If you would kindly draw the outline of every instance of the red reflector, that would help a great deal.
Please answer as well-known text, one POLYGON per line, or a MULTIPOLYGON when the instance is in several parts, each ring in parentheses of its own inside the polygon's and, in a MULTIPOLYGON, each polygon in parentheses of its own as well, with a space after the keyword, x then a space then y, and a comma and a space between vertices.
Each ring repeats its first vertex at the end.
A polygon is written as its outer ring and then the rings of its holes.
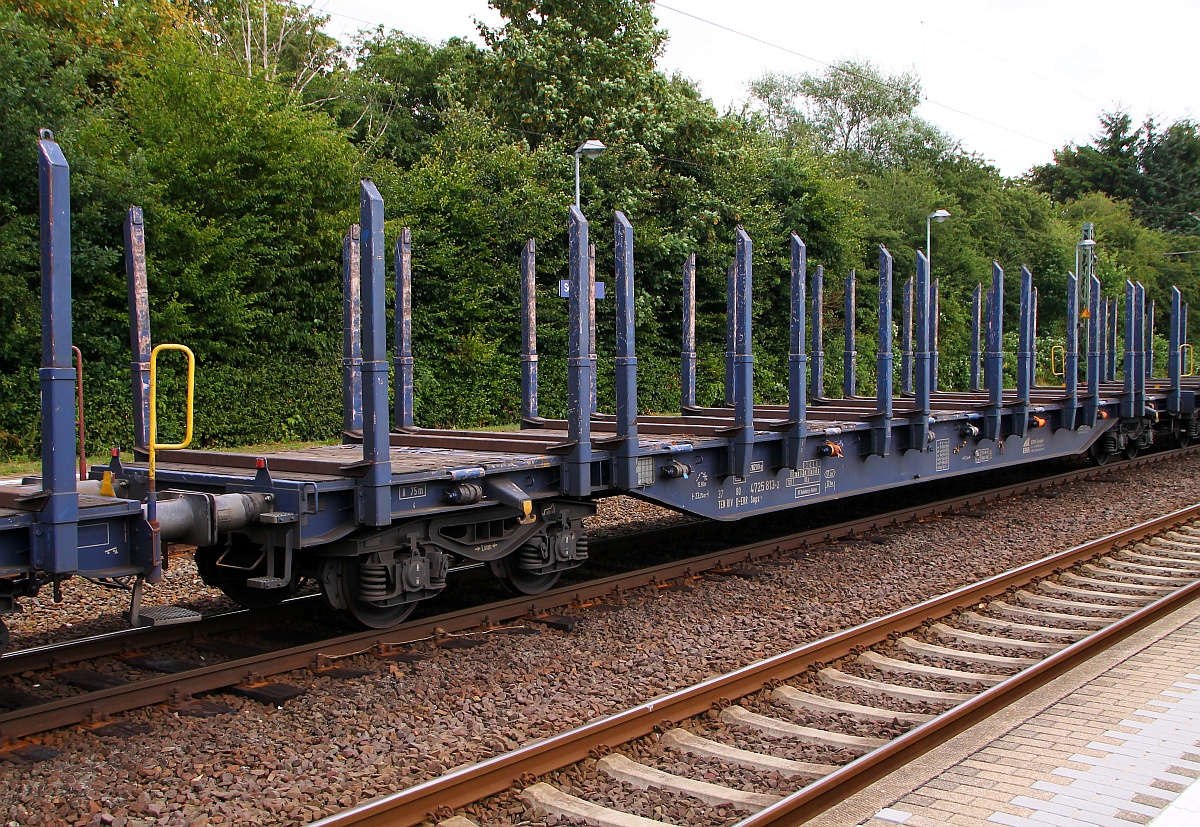
POLYGON ((266 462, 265 458, 256 458, 256 469, 262 469, 266 467, 266 462))

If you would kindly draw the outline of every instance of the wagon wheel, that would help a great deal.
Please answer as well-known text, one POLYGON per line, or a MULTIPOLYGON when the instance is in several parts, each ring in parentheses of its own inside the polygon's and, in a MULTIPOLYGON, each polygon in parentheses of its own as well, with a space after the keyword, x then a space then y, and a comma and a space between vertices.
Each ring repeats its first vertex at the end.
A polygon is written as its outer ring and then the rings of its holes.
MULTIPOLYGON (((360 558, 340 557, 326 559, 322 565, 320 578, 322 589, 327 601, 347 622, 363 628, 380 629, 391 627, 405 620, 416 608, 418 601, 414 600, 396 605, 384 605, 378 602, 365 600, 361 598, 363 574, 360 558)), ((370 572, 367 577, 379 577, 381 572, 370 572)))
POLYGON ((558 571, 542 574, 530 570, 545 563, 541 549, 534 544, 525 544, 514 552, 497 560, 491 561, 490 566, 493 572, 512 593, 520 595, 533 595, 542 593, 553 587, 558 581, 562 572, 558 571))

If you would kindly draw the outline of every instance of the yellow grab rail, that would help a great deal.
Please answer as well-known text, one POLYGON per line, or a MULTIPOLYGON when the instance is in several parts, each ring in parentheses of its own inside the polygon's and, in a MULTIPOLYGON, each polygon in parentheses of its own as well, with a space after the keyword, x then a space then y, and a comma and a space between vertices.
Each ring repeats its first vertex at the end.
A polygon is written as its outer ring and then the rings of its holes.
POLYGON ((1182 363, 1185 348, 1187 353, 1187 371, 1181 371, 1182 376, 1194 376, 1194 349, 1192 344, 1188 343, 1180 344, 1179 351, 1182 363))
POLYGON ((1051 372, 1053 376, 1065 377, 1065 347, 1060 345, 1054 345, 1051 349, 1050 357, 1051 365, 1051 372), (1055 369, 1055 353, 1061 353, 1061 369, 1055 369))
POLYGON ((156 450, 185 449, 191 443, 193 435, 194 384, 195 370, 195 358, 193 353, 187 346, 176 344, 161 344, 153 348, 150 358, 149 396, 149 480, 152 491, 154 482, 156 465, 156 450), (165 350, 181 351, 186 355, 188 366, 186 416, 185 435, 183 441, 175 444, 158 444, 157 439, 157 413, 156 409, 157 385, 157 373, 156 362, 158 354, 165 350))

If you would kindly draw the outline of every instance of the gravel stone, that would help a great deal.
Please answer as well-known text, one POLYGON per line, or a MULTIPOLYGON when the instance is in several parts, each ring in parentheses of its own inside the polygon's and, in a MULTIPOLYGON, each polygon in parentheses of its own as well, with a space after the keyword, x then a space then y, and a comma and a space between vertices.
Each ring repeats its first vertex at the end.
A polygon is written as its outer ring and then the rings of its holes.
MULTIPOLYGON (((613 712, 1116 530, 1194 503, 1200 464, 1185 457, 1115 475, 1116 484, 1074 483, 1053 499, 1020 497, 980 506, 971 515, 948 516, 876 532, 870 540, 827 543, 780 556, 753 576, 704 579, 691 591, 648 591, 613 613, 564 608, 582 620, 571 634, 545 628, 537 636, 484 635, 484 646, 442 651, 431 642, 416 648, 431 658, 410 664, 381 661, 362 653, 338 664, 370 671, 350 681, 300 671, 277 678, 309 690, 280 709, 217 692, 211 699, 235 711, 209 719, 180 716, 160 707, 135 710, 121 720, 149 725, 149 732, 124 739, 103 738, 83 726, 49 733, 37 739, 63 753, 37 765, 7 766, 0 776, 0 822, 27 825, 77 824, 299 825, 613 712)), ((17 647, 120 627, 127 595, 72 581, 65 584, 69 602, 51 605, 48 590, 21 615, 9 618, 17 647)), ((593 761, 549 781, 600 803, 633 802, 638 814, 686 825, 736 823, 744 814, 653 790, 634 791, 597 773, 593 761)), ((688 726, 704 737, 797 760, 839 764, 854 757, 853 751, 790 744, 750 735, 708 719, 688 726)), ((204 588, 182 555, 160 586, 147 590, 148 602, 178 603, 203 610, 230 606, 224 597, 204 588)), ((546 822, 511 793, 465 811, 485 827, 546 822)), ((741 702, 764 714, 860 734, 882 735, 891 724, 865 729, 843 719, 806 718, 760 694, 741 702)), ((798 688, 865 705, 922 712, 939 710, 824 686, 813 674, 793 682, 798 688)), ((601 503, 607 531, 646 511, 626 497, 601 503)), ((687 762, 700 773, 729 772, 722 763, 687 760, 655 745, 654 761, 664 769, 687 762)), ((777 778, 737 769, 738 777, 769 790, 777 778)), ((20 679, 32 685, 42 678, 31 674, 20 679)), ((874 675, 898 683, 898 675, 874 675)))

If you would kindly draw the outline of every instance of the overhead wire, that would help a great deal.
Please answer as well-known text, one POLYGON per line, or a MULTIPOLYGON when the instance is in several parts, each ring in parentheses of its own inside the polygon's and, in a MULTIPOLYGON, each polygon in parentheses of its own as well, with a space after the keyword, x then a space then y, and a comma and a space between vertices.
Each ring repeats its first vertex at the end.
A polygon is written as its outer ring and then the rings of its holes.
MULTIPOLYGON (((901 88, 876 77, 862 73, 838 64, 828 62, 788 47, 678 8, 659 0, 653 0, 655 5, 735 35, 812 62, 830 69, 836 70, 886 89, 903 92, 901 88)), ((925 98, 927 102, 944 109, 1030 140, 1058 149, 1055 142, 1033 136, 931 98, 925 98)), ((1187 195, 1189 191, 1167 180, 1157 178, 1147 177, 1143 175, 1144 179, 1169 187, 1187 195)), ((1097 160, 1117 171, 1121 170, 1117 163, 1101 155, 1097 160)))
MULTIPOLYGON (((165 65, 184 69, 204 71, 212 74, 287 88, 293 88, 288 82, 227 70, 212 66, 167 59, 118 48, 92 44, 87 48, 142 60, 151 65, 165 65)), ((656 0, 655 5, 740 36, 830 68, 835 68, 875 84, 895 90, 899 89, 879 79, 838 66, 685 11, 656 0)), ((480 116, 478 120, 501 130, 535 137, 561 140, 565 136, 504 125, 480 116)), ((23 36, 33 35, 49 42, 57 40, 50 31, 34 31, 0 25, 0 31, 23 36)), ((332 94, 325 97, 326 101, 341 100, 352 101, 370 106, 378 106, 380 101, 365 95, 332 94)), ((932 100, 937 105, 1032 140, 1041 140, 932 100)), ((651 155, 654 159, 702 169, 708 167, 704 163, 661 155, 651 155)), ((559 77, 576 80, 578 76, 518 61, 519 65, 559 77)), ((1168 180, 1147 177, 1142 178, 1185 194, 1190 192, 1168 180)), ((1147 204, 1147 209, 1162 214, 1181 216, 1184 212, 1173 208, 1147 204)), ((334 12, 321 12, 383 29, 383 24, 334 12)), ((1123 171, 1116 162, 1096 153, 1093 160, 1097 160, 1116 171, 1123 171)), ((392 29, 410 37, 425 39, 399 29, 392 29)), ((291 5, 299 5, 291 0, 284 0, 291 5)), ((316 6, 307 6, 311 11, 316 6)))
MULTIPOLYGON (((901 88, 882 79, 852 70, 838 64, 834 64, 672 6, 660 0, 653 0, 655 5, 733 34, 852 76, 893 91, 905 91, 901 88)), ((1058 149, 1055 142, 1035 137, 936 100, 925 97, 926 102, 1024 138, 1058 149)), ((921 21, 921 25, 929 27, 1048 82, 1054 83, 1073 93, 1102 106, 1104 105, 1066 86, 931 24, 921 21)), ((514 61, 519 65, 564 79, 579 80, 576 75, 519 61, 514 61)), ((322 8, 321 13, 382 29, 384 24, 322 8)), ((1141 173, 1144 180, 1160 184, 1185 194, 1190 192, 1168 180, 1147 176, 1141 173)), ((492 122, 501 129, 542 137, 562 138, 562 136, 517 129, 492 122)), ((702 163, 664 156, 652 156, 659 160, 665 160, 699 168, 706 167, 702 163)), ((1095 159, 1115 171, 1123 171, 1117 162, 1102 155, 1095 159)), ((1171 208, 1159 207, 1155 210, 1178 216, 1183 214, 1171 208)), ((296 0, 284 0, 287 4, 312 10, 315 4, 305 7, 296 0)), ((423 39, 413 33, 391 27, 406 36, 423 39)))
POLYGON ((927 27, 955 40, 995 59, 1027 73, 1039 79, 1059 87, 1070 93, 1099 106, 1105 106, 1106 104, 1055 79, 1042 74, 1030 68, 989 50, 964 38, 927 21, 923 20, 919 22, 923 28, 927 27))
MULTIPOLYGON (((875 77, 812 56, 782 45, 683 10, 658 0, 654 0, 655 5, 738 36, 812 62, 827 68, 842 72, 880 87, 903 92, 901 88, 875 77)), ((1018 136, 1053 148, 1056 142, 1028 134, 963 110, 943 102, 928 98, 927 102, 935 106, 1018 136)))

